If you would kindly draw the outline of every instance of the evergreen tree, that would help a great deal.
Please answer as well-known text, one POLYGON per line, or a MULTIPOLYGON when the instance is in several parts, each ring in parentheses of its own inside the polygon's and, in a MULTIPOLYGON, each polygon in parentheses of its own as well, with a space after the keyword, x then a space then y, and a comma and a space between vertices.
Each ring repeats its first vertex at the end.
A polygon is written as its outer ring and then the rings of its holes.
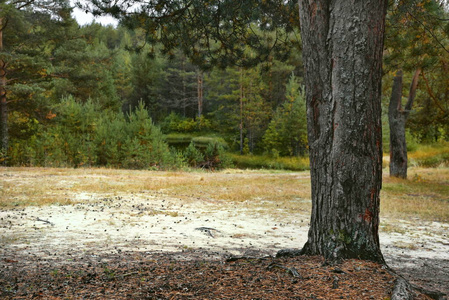
MULTIPOLYGON (((390 139, 390 176, 407 178, 407 170, 406 122, 410 114, 419 86, 419 77, 423 78, 427 88, 429 83, 425 74, 432 72, 442 58, 448 54, 445 43, 443 24, 447 14, 442 7, 432 0, 405 0, 392 4, 387 20, 388 24, 385 62, 387 69, 397 70, 393 86, 388 110, 390 139), (411 83, 407 102, 404 107, 402 103, 403 93, 402 76, 403 70, 409 73, 414 73, 411 83)), ((420 93, 417 98, 416 104, 421 103, 420 96, 424 93, 420 93)), ((427 89, 430 98, 433 93, 432 89, 427 89)), ((430 118, 431 114, 427 114, 426 118, 430 118)), ((425 87, 421 83, 421 88, 425 87)), ((438 99, 435 104, 439 103, 438 99)))
POLYGON ((287 93, 285 102, 277 108, 273 118, 269 124, 268 128, 263 137, 263 142, 265 151, 275 156, 279 155, 284 156, 294 156, 303 155, 306 153, 307 145, 307 127, 305 100, 304 94, 301 91, 298 81, 294 75, 292 74, 289 81, 286 86, 287 93))
MULTIPOLYGON (((117 109, 121 106, 114 83, 114 79, 110 69, 112 54, 109 49, 102 43, 95 40, 90 40, 83 37, 83 34, 91 31, 90 26, 82 27, 79 33, 77 24, 74 24, 70 27, 66 28, 66 39, 55 46, 52 52, 53 56, 53 69, 54 85, 53 92, 56 99, 70 95, 85 102, 90 98, 97 100, 105 108, 117 109)), ((94 23, 92 26, 97 27, 94 23)))
POLYGON ((8 103, 14 103, 21 107, 25 104, 17 99, 32 99, 34 94, 44 91, 40 85, 43 78, 47 78, 47 61, 44 55, 48 55, 46 41, 50 40, 46 35, 51 32, 46 30, 48 25, 54 23, 62 24, 66 18, 71 16, 68 1, 61 0, 57 1, 19 1, 9 1, 0 3, 0 106, 1 148, 0 152, 4 155, 9 151, 10 134, 8 116, 10 111, 14 112, 14 122, 19 120, 18 128, 27 123, 33 122, 33 116, 22 113, 14 107, 8 107, 8 103))
POLYGON ((124 111, 132 110, 138 106, 140 102, 143 102, 150 112, 151 117, 155 120, 160 120, 165 110, 161 100, 163 96, 161 87, 165 86, 167 76, 165 69, 167 64, 165 59, 158 57, 151 59, 148 56, 147 49, 142 49, 142 51, 132 55, 132 59, 131 63, 132 69, 131 83, 133 87, 133 90, 127 103, 125 102, 124 111))

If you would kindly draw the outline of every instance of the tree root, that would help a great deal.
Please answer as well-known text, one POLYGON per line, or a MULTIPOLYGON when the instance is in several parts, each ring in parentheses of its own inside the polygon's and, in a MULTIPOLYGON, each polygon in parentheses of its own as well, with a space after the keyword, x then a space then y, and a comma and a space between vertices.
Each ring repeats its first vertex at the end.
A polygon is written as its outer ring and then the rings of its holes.
MULTIPOLYGON (((416 291, 436 300, 447 300, 447 295, 439 291, 434 291, 428 290, 411 283, 393 270, 385 264, 385 265, 388 270, 396 279, 392 293, 391 300, 411 300, 415 298, 416 291)), ((277 251, 276 258, 283 257, 293 257, 302 255, 306 255, 302 249, 285 249, 277 251)), ((325 262, 323 266, 329 264, 325 262)))
POLYGON ((396 279, 392 294, 391 300, 411 300, 415 298, 416 292, 423 294, 433 299, 438 300, 445 300, 447 295, 439 291, 428 290, 411 283, 396 272, 386 265, 387 268, 390 274, 397 278, 396 279))
POLYGON ((411 300, 415 297, 413 297, 414 294, 412 290, 411 284, 401 277, 398 277, 395 282, 395 284, 392 293, 391 300, 411 300))
POLYGON ((279 250, 276 255, 276 258, 283 257, 293 257, 303 255, 302 251, 297 249, 281 249, 283 250, 279 250))
POLYGON ((391 273, 397 277, 394 288, 392 294, 391 300, 411 300, 415 298, 415 293, 418 292, 423 294, 433 299, 438 300, 443 300, 447 299, 445 294, 441 292, 428 290, 413 284, 394 272, 391 273))

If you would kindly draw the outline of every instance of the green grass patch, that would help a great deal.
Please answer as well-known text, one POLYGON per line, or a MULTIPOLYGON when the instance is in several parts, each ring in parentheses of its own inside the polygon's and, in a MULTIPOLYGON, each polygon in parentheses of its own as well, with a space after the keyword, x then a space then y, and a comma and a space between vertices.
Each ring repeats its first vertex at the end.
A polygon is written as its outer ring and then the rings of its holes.
POLYGON ((167 135, 166 136, 166 140, 170 145, 175 144, 186 144, 188 145, 191 141, 193 137, 192 135, 186 134, 169 134, 167 135))
POLYGON ((228 145, 223 138, 207 136, 200 136, 192 138, 192 142, 193 142, 195 146, 205 148, 209 145, 212 144, 216 144, 222 147, 224 148, 222 149, 227 149, 228 147, 228 145))
POLYGON ((270 169, 279 170, 302 171, 308 170, 310 169, 308 157, 282 157, 274 158, 269 156, 257 155, 245 155, 229 154, 232 160, 234 165, 238 168, 243 169, 270 169))

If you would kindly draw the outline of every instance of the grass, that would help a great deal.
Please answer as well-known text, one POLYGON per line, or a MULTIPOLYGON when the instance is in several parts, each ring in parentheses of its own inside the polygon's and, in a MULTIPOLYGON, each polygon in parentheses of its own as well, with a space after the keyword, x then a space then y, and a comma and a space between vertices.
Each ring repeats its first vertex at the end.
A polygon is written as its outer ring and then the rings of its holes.
POLYGON ((419 145, 417 149, 408 155, 409 161, 409 166, 433 167, 444 166, 449 166, 449 142, 441 142, 441 143, 429 145, 419 145))
POLYGON ((282 157, 274 158, 269 156, 263 155, 245 155, 229 154, 235 166, 242 169, 267 169, 282 170, 301 171, 310 170, 308 157, 282 157))
POLYGON ((409 178, 408 180, 384 176, 383 187, 381 194, 382 203, 381 204, 381 211, 385 214, 393 217, 406 218, 409 216, 419 217, 426 220, 449 222, 449 168, 423 168, 415 167, 409 169, 409 178))
MULTIPOLYGON (((106 197, 145 197, 150 196, 182 199, 185 202, 203 201, 214 204, 217 209, 225 209, 238 212, 240 208, 251 208, 254 213, 275 215, 294 214, 309 216, 311 207, 310 194, 310 180, 308 172, 284 172, 269 170, 236 170, 232 169, 210 173, 202 171, 190 172, 160 172, 129 170, 101 169, 62 169, 40 168, 2 168, 0 170, 0 208, 9 209, 16 207, 51 205, 65 205, 88 201, 97 201, 106 197)), ((409 169, 409 180, 390 178, 385 170, 381 198, 381 216, 399 219, 419 218, 423 220, 449 222, 449 167, 427 168, 414 167, 409 169)))

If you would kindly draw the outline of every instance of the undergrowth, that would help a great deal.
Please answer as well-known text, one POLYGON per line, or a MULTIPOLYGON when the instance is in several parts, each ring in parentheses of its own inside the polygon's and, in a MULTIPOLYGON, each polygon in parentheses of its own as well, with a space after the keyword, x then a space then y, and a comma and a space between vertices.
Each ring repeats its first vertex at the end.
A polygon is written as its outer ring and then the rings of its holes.
POLYGON ((270 169, 279 170, 302 171, 308 170, 310 169, 308 157, 273 157, 265 155, 243 155, 231 154, 230 156, 234 164, 237 168, 244 169, 270 169))
POLYGON ((409 166, 432 167, 445 166, 449 166, 449 142, 441 142, 437 143, 428 145, 421 145, 417 146, 416 150, 408 154, 409 166))

